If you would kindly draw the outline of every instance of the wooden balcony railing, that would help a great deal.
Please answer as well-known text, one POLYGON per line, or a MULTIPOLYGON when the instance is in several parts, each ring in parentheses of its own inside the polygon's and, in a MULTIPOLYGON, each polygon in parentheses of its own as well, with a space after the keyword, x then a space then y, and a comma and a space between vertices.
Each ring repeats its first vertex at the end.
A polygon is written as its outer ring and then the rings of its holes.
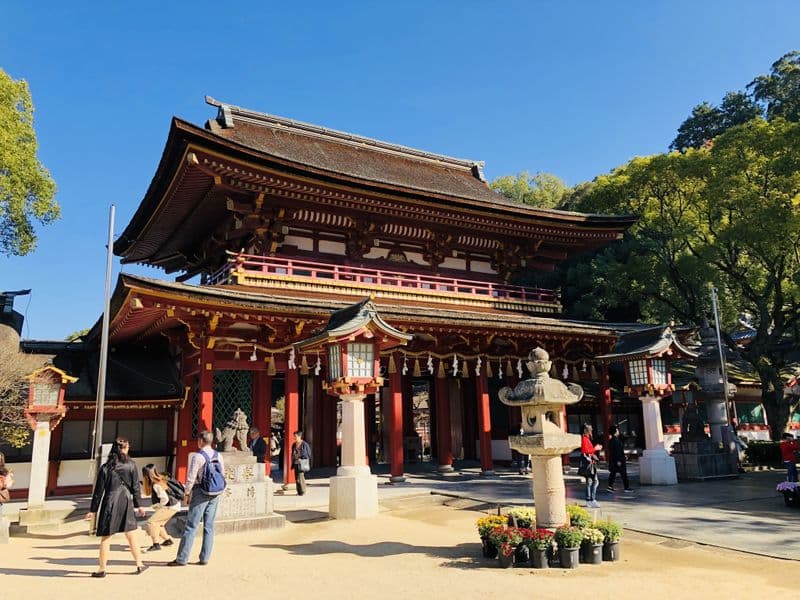
POLYGON ((555 290, 508 285, 475 280, 356 267, 285 258, 238 254, 230 257, 227 263, 210 277, 206 283, 212 285, 233 284, 260 287, 303 287, 303 283, 322 288, 346 288, 362 290, 384 290, 386 296, 395 297, 398 293, 404 296, 419 294, 427 299, 437 297, 443 302, 447 299, 467 301, 471 299, 483 303, 499 303, 517 305, 535 305, 547 312, 556 312, 561 309, 555 290), (298 285, 286 285, 291 282, 298 285))

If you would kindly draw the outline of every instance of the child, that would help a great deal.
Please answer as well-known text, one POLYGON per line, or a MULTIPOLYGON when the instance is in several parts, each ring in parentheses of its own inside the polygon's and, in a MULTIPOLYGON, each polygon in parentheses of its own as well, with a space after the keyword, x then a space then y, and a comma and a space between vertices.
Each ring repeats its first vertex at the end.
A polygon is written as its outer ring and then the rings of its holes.
POLYGON ((796 453, 800 451, 800 443, 789 433, 783 433, 780 445, 780 450, 783 462, 787 469, 787 480, 790 482, 798 482, 798 473, 796 463, 796 453))
POLYGON ((179 494, 170 489, 168 476, 158 473, 153 464, 148 464, 142 469, 143 477, 143 485, 145 494, 150 494, 153 507, 155 511, 146 524, 148 534, 153 542, 148 551, 160 550, 161 545, 168 546, 172 545, 173 541, 166 531, 165 526, 181 509, 180 498, 175 497, 179 494))

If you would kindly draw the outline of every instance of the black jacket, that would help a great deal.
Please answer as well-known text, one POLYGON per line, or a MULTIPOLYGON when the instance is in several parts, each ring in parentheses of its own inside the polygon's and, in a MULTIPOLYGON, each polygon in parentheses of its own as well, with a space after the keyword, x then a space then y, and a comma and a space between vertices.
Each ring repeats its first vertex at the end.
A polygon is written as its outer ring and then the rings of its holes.
POLYGON ((609 467, 614 466, 618 463, 625 464, 626 460, 623 443, 620 438, 616 436, 611 436, 609 443, 609 467))
POLYGON ((134 462, 129 459, 126 463, 117 463, 113 469, 107 463, 102 466, 97 477, 91 503, 90 512, 97 513, 97 526, 96 535, 102 537, 121 532, 131 531, 138 528, 133 508, 139 508, 140 489, 137 471, 134 462))
POLYGON ((258 463, 265 463, 268 448, 266 443, 263 437, 259 437, 251 441, 250 448, 254 456, 256 456, 258 463))

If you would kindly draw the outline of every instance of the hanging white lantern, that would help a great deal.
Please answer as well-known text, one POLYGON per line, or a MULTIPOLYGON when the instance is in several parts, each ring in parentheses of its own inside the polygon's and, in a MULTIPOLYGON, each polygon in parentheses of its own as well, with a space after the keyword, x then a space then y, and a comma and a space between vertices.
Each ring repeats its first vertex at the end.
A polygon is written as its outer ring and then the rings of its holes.
POLYGON ((317 353, 317 356, 314 369, 314 374, 315 376, 319 376, 321 371, 321 361, 319 353, 317 353))

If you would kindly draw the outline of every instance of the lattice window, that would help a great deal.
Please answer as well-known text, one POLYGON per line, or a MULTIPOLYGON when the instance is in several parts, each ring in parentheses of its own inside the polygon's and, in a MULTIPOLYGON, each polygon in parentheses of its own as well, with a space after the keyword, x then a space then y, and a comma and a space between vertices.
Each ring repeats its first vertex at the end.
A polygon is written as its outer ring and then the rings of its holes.
POLYGON ((667 371, 666 360, 662 359, 653 359, 651 363, 653 374, 653 385, 667 385, 667 371))
POLYGON ((629 362, 630 382, 631 386, 637 386, 646 385, 648 382, 648 375, 647 360, 634 360, 629 362))
POLYGON ((190 398, 192 410, 192 435, 193 439, 196 439, 198 435, 199 409, 199 400, 200 396, 199 389, 199 377, 195 377, 194 380, 191 391, 191 398, 190 398))
POLYGON ((373 353, 374 345, 370 343, 348 343, 347 348, 348 376, 352 377, 367 378, 371 378, 373 375, 374 364, 373 366, 374 357, 373 353))
POLYGON ((238 407, 247 415, 248 422, 252 424, 252 375, 251 371, 231 370, 214 371, 213 393, 214 397, 213 405, 214 409, 213 428, 223 429, 238 407))

